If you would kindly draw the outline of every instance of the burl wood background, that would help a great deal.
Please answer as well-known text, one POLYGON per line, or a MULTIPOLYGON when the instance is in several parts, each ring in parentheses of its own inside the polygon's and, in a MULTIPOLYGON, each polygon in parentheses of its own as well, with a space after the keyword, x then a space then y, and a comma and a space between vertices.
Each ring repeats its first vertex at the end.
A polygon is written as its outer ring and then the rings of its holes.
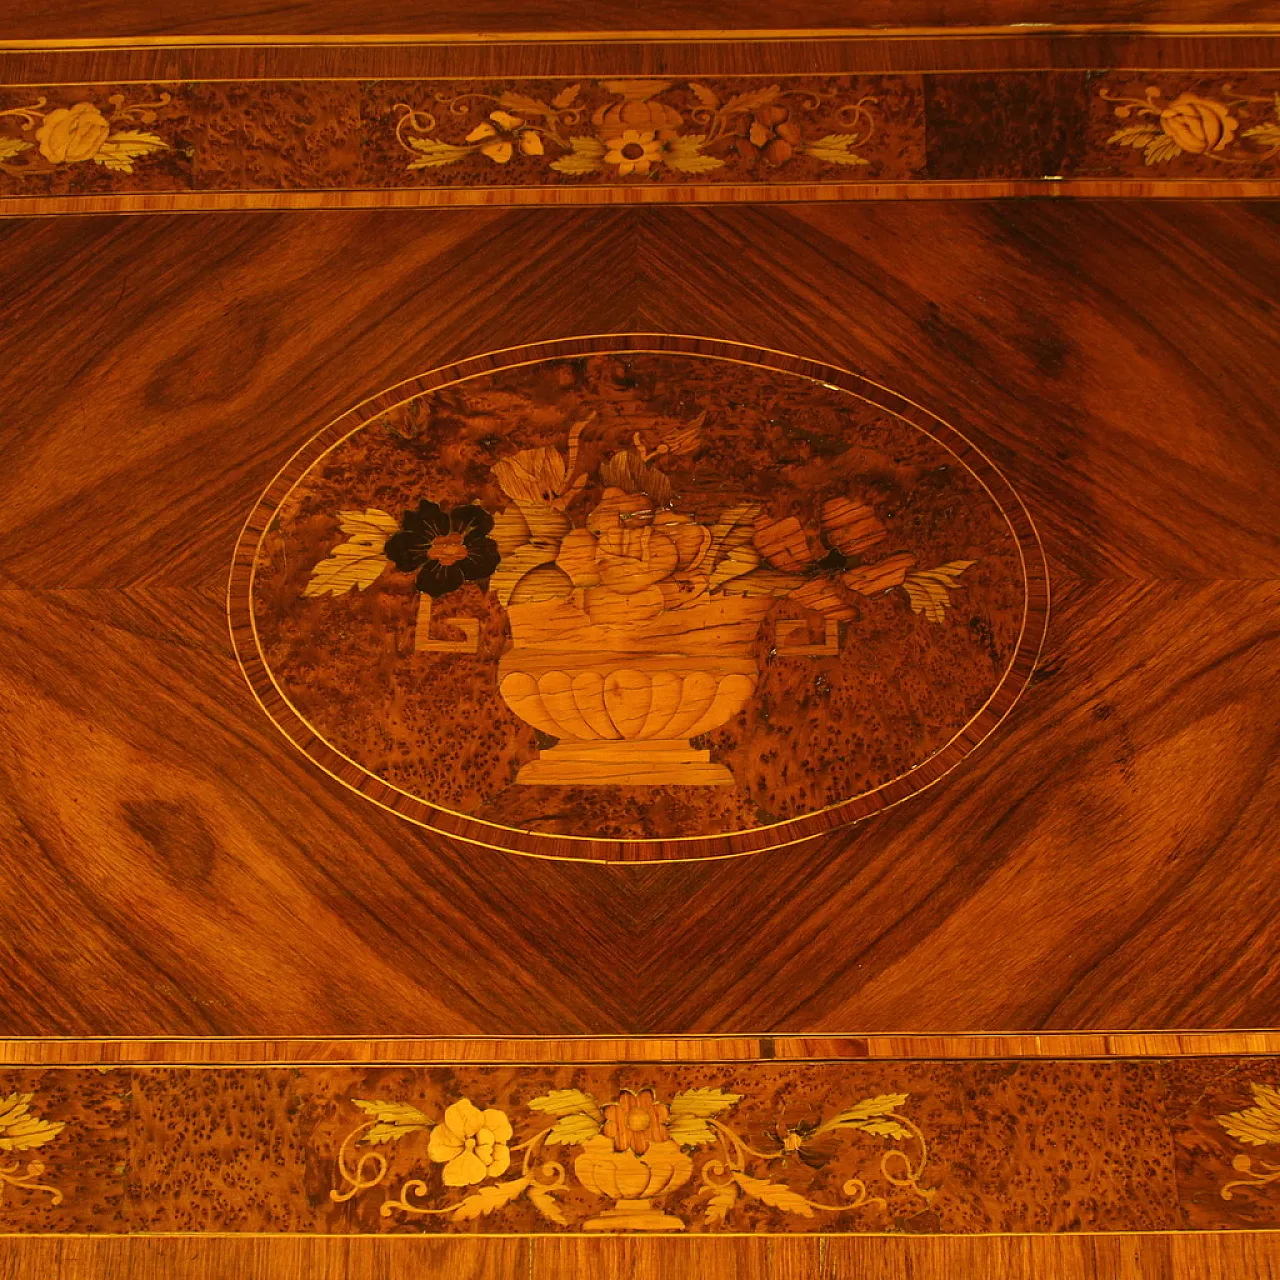
MULTIPOLYGON (((685 1276, 1231 1278, 1280 1276, 1280 1191, 1266 1185, 1225 1206, 1219 1191, 1237 1153, 1212 1118, 1279 1080, 1274 1039, 1225 1033, 1280 1027, 1275 882, 1278 614, 1276 402, 1280 401, 1280 248, 1275 205, 1264 200, 965 200, 745 203, 710 207, 395 209, 32 217, 0 219, 0 745, 0 1034, 7 1041, 2 1096, 30 1090, 66 1136, 42 1149, 74 1215, 10 1192, 0 1209, 0 1277, 685 1276), (421 830, 345 789, 293 747, 263 713, 237 666, 227 628, 227 576, 243 520, 293 450, 367 396, 427 370, 486 351, 577 334, 690 333, 779 350, 845 367, 940 415, 991 458, 1031 510, 1048 562, 1054 602, 1041 662, 1015 710, 991 738, 935 786, 876 818, 781 850, 723 861, 602 866, 518 857, 421 830), (657 1240, 507 1235, 494 1217, 484 1239, 309 1237, 330 1188, 280 1136, 305 1113, 253 1102, 258 1036, 285 1041, 268 1067, 329 1082, 405 1060, 442 1090, 468 1036, 490 1037, 472 1057, 523 1088, 509 1037, 648 1036, 655 1080, 678 1059, 722 1061, 679 1035, 749 1037, 754 1072, 785 1056, 839 1080, 844 1057, 881 1058, 848 1099, 943 1081, 955 1140, 934 1165, 945 1187, 982 1186, 989 1217, 922 1221, 846 1234, 657 1240), (190 1082, 149 1112, 147 1063, 172 1062, 163 1037, 184 1037, 233 1100, 211 1105, 190 1082), (1082 1154, 1043 1194, 1044 1216, 1015 1214, 1014 1166, 1047 1174, 1050 1119, 1082 1154), (1000 1081, 1032 1080, 988 1107, 956 1061, 977 1052, 1000 1081), (1075 1093, 1016 1060, 1049 1052, 1063 1059, 1075 1093), (202 1189, 194 1219, 167 1218, 191 1176, 202 1189), (999 1133, 987 1166, 973 1160, 970 1135, 999 1133), (440 1037, 455 1048, 423 1050, 395 1037, 440 1037), (1169 1033, 1164 1039, 1104 1041, 1103 1032, 1169 1033)), ((12 38, 347 29, 321 7, 188 11, 75 3, 6 16, 12 38)), ((843 10, 688 12, 604 13, 614 28, 847 23, 843 10)), ((1269 22, 1267 6, 1131 4, 1122 11, 1056 5, 1057 21, 1269 22)), ((565 5, 528 15, 441 12, 418 29, 584 29, 589 15, 565 5)), ((1023 22, 1027 6, 990 2, 943 15, 930 3, 866 6, 865 23, 1023 22)), ((343 16, 364 31, 404 31, 417 14, 388 3, 343 16)), ((591 1059, 600 1073, 637 1053, 611 1044, 591 1059)))

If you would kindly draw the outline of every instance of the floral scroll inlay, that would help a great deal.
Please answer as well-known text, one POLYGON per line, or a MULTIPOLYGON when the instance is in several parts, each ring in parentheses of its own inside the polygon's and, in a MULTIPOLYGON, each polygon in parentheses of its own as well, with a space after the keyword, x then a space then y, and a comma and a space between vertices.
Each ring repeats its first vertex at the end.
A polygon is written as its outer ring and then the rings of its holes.
POLYGON ((820 1213, 842 1213, 887 1203, 861 1176, 844 1180, 842 1201, 831 1203, 811 1198, 795 1188, 787 1175, 797 1161, 821 1163, 821 1147, 852 1133, 883 1144, 875 1168, 887 1187, 903 1190, 927 1206, 935 1193, 920 1183, 929 1157, 925 1135, 904 1113, 907 1094, 885 1094, 867 1098, 822 1121, 790 1128, 778 1121, 759 1146, 749 1143, 727 1119, 743 1096, 712 1086, 683 1089, 664 1101, 654 1088, 624 1089, 605 1103, 583 1089, 561 1088, 526 1100, 521 1111, 550 1121, 518 1141, 507 1112, 462 1098, 451 1103, 437 1121, 413 1104, 356 1098, 352 1103, 370 1118, 345 1135, 337 1157, 339 1184, 329 1194, 339 1204, 389 1182, 390 1160, 378 1148, 427 1133, 426 1160, 444 1167, 438 1178, 425 1171, 388 1190, 380 1208, 381 1217, 443 1215, 459 1223, 494 1214, 525 1197, 549 1223, 588 1231, 683 1231, 694 1213, 701 1228, 731 1225, 734 1208, 749 1200, 778 1212, 811 1218, 820 1213), (572 1221, 560 1201, 571 1188, 612 1203, 583 1221, 572 1221), (675 1210, 669 1200, 696 1176, 698 1189, 675 1210), (504 1179, 516 1155, 522 1157, 518 1177, 504 1179), (551 1158, 556 1147, 576 1153, 570 1161, 551 1158))
POLYGON ((106 114, 91 101, 79 101, 70 106, 46 110, 48 100, 43 96, 30 106, 0 110, 0 125, 17 124, 20 128, 18 135, 0 133, 0 171, 18 176, 48 172, 61 166, 91 161, 111 171, 133 173, 135 161, 170 146, 159 136, 141 129, 121 126, 156 122, 156 110, 170 103, 170 94, 162 93, 157 101, 127 104, 123 94, 109 96, 110 109, 106 114))
POLYGON ((447 166, 477 154, 501 166, 518 156, 537 157, 549 170, 570 178, 604 174, 619 179, 647 179, 712 173, 730 164, 775 170, 802 156, 844 169, 869 164, 861 150, 876 134, 878 99, 868 93, 852 99, 836 90, 784 88, 776 83, 722 96, 705 83, 645 79, 605 81, 598 86, 611 99, 591 112, 583 101, 586 84, 572 84, 546 100, 510 89, 497 93, 437 94, 432 108, 397 102, 396 139, 409 157, 409 171, 447 166), (678 106, 669 99, 674 89, 693 102, 678 106))
POLYGON ((1111 134, 1107 141, 1110 145, 1127 146, 1142 150, 1146 166, 1161 165, 1182 155, 1199 156, 1224 164, 1257 164, 1280 154, 1280 96, 1234 93, 1232 84, 1224 84, 1218 97, 1183 91, 1168 101, 1160 87, 1148 86, 1143 97, 1114 95, 1103 89, 1099 94, 1105 101, 1117 103, 1113 111, 1118 120, 1133 120, 1111 134), (1266 106, 1272 118, 1262 123, 1241 127, 1258 106, 1266 106))

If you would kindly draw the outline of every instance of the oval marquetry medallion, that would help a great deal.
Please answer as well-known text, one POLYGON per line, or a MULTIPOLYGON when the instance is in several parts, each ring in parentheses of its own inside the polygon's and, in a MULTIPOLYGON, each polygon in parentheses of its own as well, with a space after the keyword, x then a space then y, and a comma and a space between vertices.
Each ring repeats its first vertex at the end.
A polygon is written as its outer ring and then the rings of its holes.
POLYGON ((237 554, 230 595, 236 648, 260 702, 289 738, 335 778, 416 823, 492 847, 545 856, 623 861, 724 856, 783 845, 874 813, 935 782, 993 730, 1030 677, 1048 614, 1045 564, 1029 517, 1007 482, 965 438, 917 406, 852 374, 808 360, 719 341, 649 334, 561 340, 473 358, 427 374, 369 400, 311 439, 278 475, 248 520, 237 554))

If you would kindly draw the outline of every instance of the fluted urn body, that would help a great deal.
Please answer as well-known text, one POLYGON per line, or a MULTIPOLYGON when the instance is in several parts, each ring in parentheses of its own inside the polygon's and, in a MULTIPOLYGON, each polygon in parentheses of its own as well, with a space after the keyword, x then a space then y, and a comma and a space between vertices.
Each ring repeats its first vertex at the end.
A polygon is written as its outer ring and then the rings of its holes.
POLYGON ((651 1143, 640 1156, 630 1150, 619 1152, 608 1137, 595 1137, 587 1141, 574 1164, 575 1174, 587 1189, 600 1196, 606 1196, 616 1201, 612 1207, 584 1224, 585 1231, 633 1230, 658 1231, 684 1230, 685 1224, 680 1218, 665 1214, 653 1204, 653 1199, 685 1185, 693 1171, 693 1162, 675 1141, 667 1140, 651 1143))
POLYGON ((559 741, 519 771, 518 783, 556 785, 733 785, 730 770, 690 744, 690 739, 724 724, 745 706, 756 690, 760 672, 753 651, 759 626, 773 601, 759 597, 711 595, 672 610, 628 596, 615 602, 566 599, 508 606, 513 641, 499 663, 500 693, 518 717, 559 741))

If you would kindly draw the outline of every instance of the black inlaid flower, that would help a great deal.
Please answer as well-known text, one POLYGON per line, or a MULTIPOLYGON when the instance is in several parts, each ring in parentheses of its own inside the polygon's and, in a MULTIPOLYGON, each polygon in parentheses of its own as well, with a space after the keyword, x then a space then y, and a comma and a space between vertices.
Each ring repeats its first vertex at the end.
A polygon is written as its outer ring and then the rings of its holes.
POLYGON ((385 553, 399 571, 416 573, 416 588, 434 598, 440 598, 468 582, 488 578, 497 568, 501 558, 496 543, 489 537, 494 521, 479 505, 471 504, 446 511, 435 503, 423 499, 416 510, 406 511, 401 522, 401 530, 390 537, 385 544, 385 553))

